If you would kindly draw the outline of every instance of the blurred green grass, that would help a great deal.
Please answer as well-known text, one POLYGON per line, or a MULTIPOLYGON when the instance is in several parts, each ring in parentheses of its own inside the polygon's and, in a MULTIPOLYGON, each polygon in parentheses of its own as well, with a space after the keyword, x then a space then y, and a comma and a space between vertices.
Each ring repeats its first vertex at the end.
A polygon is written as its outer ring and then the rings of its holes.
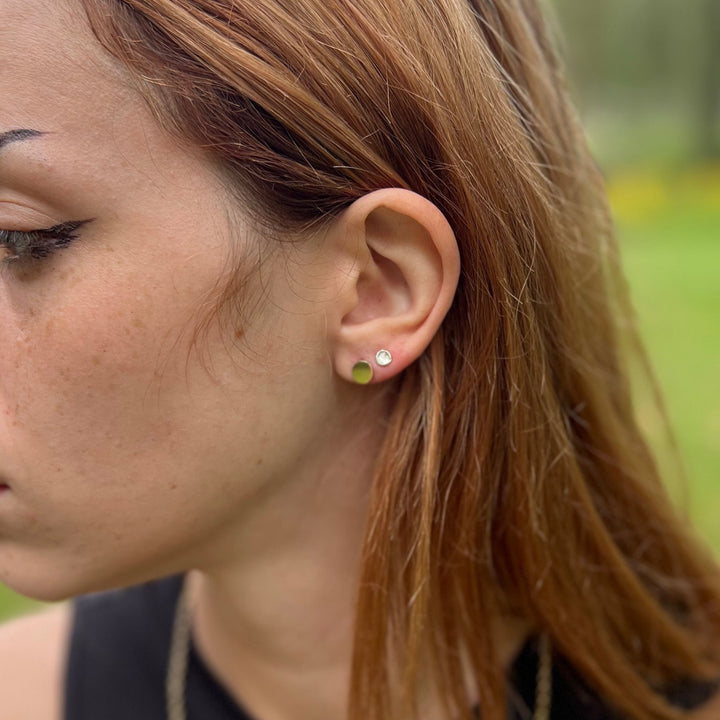
MULTIPOLYGON (((610 198, 618 227, 622 256, 642 334, 665 396, 670 417, 687 470, 690 515, 700 534, 720 553, 720 337, 720 166, 688 170, 615 170, 608 184, 610 198)), ((665 439, 657 429, 656 416, 648 398, 640 393, 637 398, 638 414, 662 464, 666 455, 665 439)), ((12 593, 0 585, 0 619, 41 606, 12 593)))
MULTIPOLYGON (((699 532, 716 552, 720 553, 720 165, 681 171, 632 171, 618 174, 609 184, 609 192, 619 231, 622 256, 642 334, 662 390, 687 473, 688 510, 699 532)), ((639 417, 662 463, 667 454, 648 397, 641 394, 637 399, 639 417)))
POLYGON ((13 592, 0 583, 0 621, 44 607, 43 603, 32 601, 13 592))

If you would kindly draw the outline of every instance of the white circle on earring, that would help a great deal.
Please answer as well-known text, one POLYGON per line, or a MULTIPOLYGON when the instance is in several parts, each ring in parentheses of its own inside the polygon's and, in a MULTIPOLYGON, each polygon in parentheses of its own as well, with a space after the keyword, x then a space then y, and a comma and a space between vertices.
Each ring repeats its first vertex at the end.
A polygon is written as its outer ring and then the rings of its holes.
POLYGON ((392 355, 388 350, 382 349, 377 352, 376 356, 376 360, 377 364, 381 366, 385 366, 389 365, 392 361, 392 355))

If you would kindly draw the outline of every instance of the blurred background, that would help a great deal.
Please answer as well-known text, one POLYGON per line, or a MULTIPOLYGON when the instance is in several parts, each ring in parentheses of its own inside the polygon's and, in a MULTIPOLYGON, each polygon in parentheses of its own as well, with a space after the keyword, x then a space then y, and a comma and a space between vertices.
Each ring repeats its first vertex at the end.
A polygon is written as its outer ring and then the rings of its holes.
POLYGON ((663 466, 666 462, 670 487, 679 502, 684 503, 699 532, 720 554, 720 0, 548 0, 559 28, 572 92, 595 156, 606 177, 626 273, 642 334, 664 395, 669 416, 683 459, 688 482, 685 493, 674 483, 675 467, 671 467, 667 438, 662 434, 646 388, 636 387, 638 416, 663 466))
MULTIPOLYGON (((641 329, 664 394, 689 481, 686 497, 673 485, 678 502, 685 502, 699 533, 720 553, 720 0, 546 0, 564 38, 561 49, 566 60, 572 93, 587 130, 590 145, 605 175, 619 233, 622 255, 641 329)), ((640 419, 662 463, 669 462, 668 441, 661 429, 646 387, 637 387, 637 406, 640 419)), ((18 597, 0 585, 0 620, 39 605, 18 597)))

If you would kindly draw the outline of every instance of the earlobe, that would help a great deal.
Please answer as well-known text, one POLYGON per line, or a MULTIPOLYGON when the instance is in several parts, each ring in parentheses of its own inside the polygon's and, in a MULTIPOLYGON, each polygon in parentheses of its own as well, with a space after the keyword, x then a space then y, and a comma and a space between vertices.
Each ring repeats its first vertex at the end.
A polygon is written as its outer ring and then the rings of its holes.
POLYGON ((450 307, 457 287, 460 269, 459 252, 454 234, 443 214, 432 202, 415 193, 397 187, 372 192, 353 203, 337 221, 331 232, 335 234, 335 244, 353 255, 352 272, 344 274, 340 298, 330 318, 329 334, 335 369, 340 376, 357 383, 381 382, 398 374, 421 355, 438 330, 450 307))

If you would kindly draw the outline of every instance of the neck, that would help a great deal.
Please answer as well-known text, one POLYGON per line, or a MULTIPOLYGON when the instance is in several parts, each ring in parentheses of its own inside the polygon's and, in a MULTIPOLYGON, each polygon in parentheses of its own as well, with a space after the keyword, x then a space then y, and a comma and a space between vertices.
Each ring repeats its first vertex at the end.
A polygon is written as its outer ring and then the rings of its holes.
POLYGON ((188 576, 194 643, 207 665, 249 715, 266 719, 340 718, 344 711, 350 671, 356 591, 373 468, 383 437, 382 423, 362 421, 356 416, 336 425, 322 446, 307 453, 313 464, 293 463, 291 480, 280 482, 231 528, 227 528, 199 553, 188 576), (369 428, 363 435, 358 427, 369 428))
MULTIPOLYGON (((383 437, 357 437, 356 427, 343 440, 342 462, 337 461, 337 438, 329 446, 327 455, 312 472, 285 487, 281 496, 273 497, 229 532, 225 530, 188 575, 189 600, 192 611, 193 642, 208 667, 249 715, 267 720, 336 720, 347 715, 357 583, 373 465, 383 437)), ((527 627, 502 623, 497 629, 503 662, 508 663, 525 638, 527 627)), ((435 707, 436 703, 426 698, 420 707, 435 707)), ((439 717, 434 711, 422 716, 439 717)))

